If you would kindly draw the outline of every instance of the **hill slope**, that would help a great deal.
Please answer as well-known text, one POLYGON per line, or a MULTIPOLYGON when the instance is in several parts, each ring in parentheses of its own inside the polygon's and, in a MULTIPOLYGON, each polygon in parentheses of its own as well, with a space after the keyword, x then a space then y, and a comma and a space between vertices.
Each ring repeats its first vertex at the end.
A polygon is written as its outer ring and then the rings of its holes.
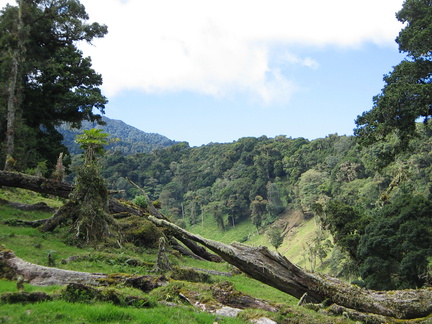
POLYGON ((101 117, 106 124, 107 125, 99 125, 87 121, 83 122, 81 129, 71 128, 69 124, 63 124, 56 129, 64 136, 63 144, 68 147, 71 154, 76 154, 80 153, 79 145, 74 141, 77 134, 81 134, 83 130, 86 130, 94 128, 100 129, 109 134, 111 138, 118 138, 119 141, 111 145, 108 149, 119 151, 125 155, 137 153, 148 153, 156 149, 160 149, 170 146, 178 142, 173 141, 162 135, 154 133, 147 133, 129 125, 119 120, 114 120, 107 117, 101 117))

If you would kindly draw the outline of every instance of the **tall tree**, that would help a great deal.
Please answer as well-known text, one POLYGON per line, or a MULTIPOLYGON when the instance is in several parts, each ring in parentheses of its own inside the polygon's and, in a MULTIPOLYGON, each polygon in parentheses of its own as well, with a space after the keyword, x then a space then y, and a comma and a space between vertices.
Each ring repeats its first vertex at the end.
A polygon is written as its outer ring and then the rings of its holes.
POLYGON ((0 74, 0 84, 9 91, 0 93, 0 111, 5 112, 8 107, 8 114, 2 113, 0 128, 1 132, 0 139, 6 143, 1 158, 5 161, 6 153, 17 158, 21 168, 32 166, 45 159, 53 166, 59 153, 67 149, 61 145, 62 136, 56 131, 55 126, 63 122, 69 122, 78 127, 83 120, 100 121, 102 116, 93 113, 94 107, 102 113, 107 101, 98 87, 102 84, 102 77, 92 69, 90 58, 83 57, 83 53, 76 47, 80 41, 90 42, 95 38, 104 36, 107 32, 107 27, 97 23, 87 24, 88 16, 83 5, 77 0, 18 0, 18 7, 6 6, 0 14, 0 55, 1 59, 0 74))
POLYGON ((256 196, 254 200, 251 202, 250 207, 250 212, 252 223, 257 227, 257 233, 260 226, 261 226, 263 221, 263 217, 266 212, 266 208, 268 203, 268 201, 262 198, 264 197, 261 196, 256 196))
POLYGON ((405 24, 396 40, 400 51, 407 54, 406 59, 394 67, 393 71, 384 77, 385 85, 381 93, 373 98, 373 108, 357 117, 355 133, 358 137, 361 144, 367 145, 384 140, 388 140, 390 136, 395 136, 392 149, 386 154, 391 157, 405 149, 409 141, 417 134, 416 122, 420 117, 426 123, 432 115, 432 36, 432 2, 428 0, 406 0, 396 16, 399 21, 405 24))
POLYGON ((9 65, 6 69, 5 74, 5 79, 7 86, 6 96, 7 96, 6 113, 7 119, 6 127, 5 150, 6 159, 4 169, 8 170, 12 168, 12 164, 15 145, 15 123, 17 111, 17 107, 19 104, 19 85, 18 81, 19 67, 22 62, 22 58, 24 51, 23 40, 25 37, 23 33, 23 26, 22 9, 24 5, 23 1, 19 1, 17 11, 13 13, 14 18, 9 17, 5 17, 2 22, 1 27, 5 28, 3 21, 11 22, 15 22, 10 25, 8 40, 3 40, 2 45, 5 49, 1 56, 2 61, 8 61, 9 65), (8 41, 14 45, 12 46, 4 46, 8 41))

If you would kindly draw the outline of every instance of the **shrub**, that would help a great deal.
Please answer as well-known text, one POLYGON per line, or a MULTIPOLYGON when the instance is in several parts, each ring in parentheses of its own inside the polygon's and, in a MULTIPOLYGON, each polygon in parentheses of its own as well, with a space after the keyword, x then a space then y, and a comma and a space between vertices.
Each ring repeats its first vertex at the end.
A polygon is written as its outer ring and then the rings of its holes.
POLYGON ((148 205, 147 200, 145 196, 139 195, 140 196, 135 196, 134 201, 133 199, 133 203, 134 203, 141 208, 146 208, 148 205))

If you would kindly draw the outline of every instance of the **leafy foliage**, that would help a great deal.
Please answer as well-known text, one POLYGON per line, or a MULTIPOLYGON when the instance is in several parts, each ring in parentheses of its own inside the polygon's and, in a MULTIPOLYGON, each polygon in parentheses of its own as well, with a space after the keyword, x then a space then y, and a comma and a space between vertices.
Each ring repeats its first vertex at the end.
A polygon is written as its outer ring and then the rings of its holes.
POLYGON ((360 270, 366 286, 376 289, 402 289, 410 287, 422 287, 427 273, 428 258, 432 256, 432 204, 429 199, 419 195, 412 195, 408 194, 376 211, 373 219, 366 229, 359 242, 358 257, 362 262, 360 270))
POLYGON ((267 236, 271 245, 276 249, 280 247, 283 242, 284 237, 283 232, 283 231, 280 227, 272 226, 267 232, 267 236))
MULTIPOLYGON (((54 127, 62 122, 69 122, 78 127, 83 120, 100 121, 101 116, 93 113, 94 108, 103 113, 106 100, 98 87, 102 84, 102 77, 92 69, 90 58, 84 56, 76 46, 79 41, 91 42, 95 38, 103 37, 107 32, 107 27, 97 23, 87 24, 88 16, 83 5, 76 0, 59 0, 41 1, 27 0, 18 2, 18 7, 7 5, 0 15, 0 41, 1 45, 0 85, 5 89, 10 79, 10 70, 17 58, 10 54, 19 51, 17 84, 15 96, 16 104, 20 106, 15 108, 15 123, 7 131, 14 133, 15 141, 14 157, 18 162, 17 168, 23 169, 35 167, 39 162, 47 160, 49 165, 53 167, 60 152, 68 153, 66 147, 61 144, 62 137, 54 127)), ((4 141, 6 118, 6 92, 1 92, 0 97, 0 140, 4 141)), ((4 160, 4 152, 0 152, 1 159, 4 160)))
POLYGON ((98 155, 102 155, 106 152, 104 147, 109 143, 107 139, 108 135, 107 133, 103 133, 101 129, 92 129, 88 130, 84 130, 84 134, 77 136, 76 141, 80 146, 84 153, 85 159, 85 163, 87 164, 91 163, 95 163, 98 155))
POLYGON ((336 243, 350 255, 352 259, 357 259, 357 248, 361 237, 364 233, 364 227, 366 226, 367 222, 361 218, 361 213, 351 206, 347 205, 335 200, 331 200, 326 206, 325 211, 325 216, 323 219, 323 223, 324 227, 328 228, 332 234, 336 243))
POLYGON ((407 0, 397 15, 399 21, 406 24, 395 41, 399 44, 399 50, 407 54, 407 58, 395 67, 392 72, 384 77, 385 85, 380 94, 374 97, 373 109, 357 117, 355 133, 362 144, 367 145, 381 141, 391 142, 391 149, 383 155, 387 163, 397 154, 407 149, 408 142, 417 135, 416 121, 420 118, 426 123, 432 115, 432 86, 431 82, 432 64, 432 42, 431 38, 432 6, 429 0, 407 0))

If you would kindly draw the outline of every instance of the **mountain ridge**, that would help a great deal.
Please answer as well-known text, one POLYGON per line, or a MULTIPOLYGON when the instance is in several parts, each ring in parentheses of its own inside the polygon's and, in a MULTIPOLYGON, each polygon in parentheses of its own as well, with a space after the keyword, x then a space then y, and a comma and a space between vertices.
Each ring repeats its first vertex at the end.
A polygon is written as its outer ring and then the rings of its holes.
POLYGON ((100 129, 109 134, 109 138, 118 138, 118 141, 109 145, 107 149, 120 152, 125 155, 140 153, 148 153, 156 149, 166 148, 179 142, 170 139, 165 136, 155 133, 147 133, 120 120, 113 119, 103 116, 102 120, 107 124, 103 125, 98 125, 96 122, 84 121, 79 129, 70 127, 70 124, 65 123, 57 127, 57 130, 63 135, 63 144, 68 148, 70 153, 73 155, 81 153, 79 146, 75 141, 76 135, 81 134, 83 130, 88 130, 93 128, 100 129))

